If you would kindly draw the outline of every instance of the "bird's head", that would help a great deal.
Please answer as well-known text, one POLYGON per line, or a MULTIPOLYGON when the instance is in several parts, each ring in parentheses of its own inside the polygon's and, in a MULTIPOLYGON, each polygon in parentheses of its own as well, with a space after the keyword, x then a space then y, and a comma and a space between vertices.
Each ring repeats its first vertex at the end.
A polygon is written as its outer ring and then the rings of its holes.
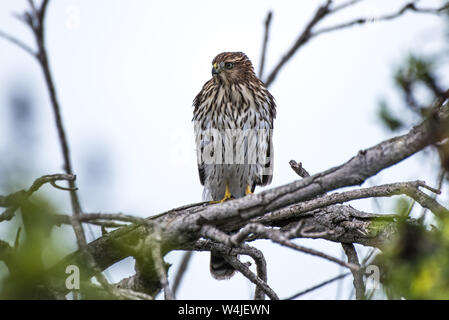
POLYGON ((255 77, 254 69, 251 62, 245 54, 241 52, 224 52, 219 54, 213 59, 212 64, 212 75, 215 79, 221 83, 235 83, 242 82, 246 80, 251 77, 255 77))

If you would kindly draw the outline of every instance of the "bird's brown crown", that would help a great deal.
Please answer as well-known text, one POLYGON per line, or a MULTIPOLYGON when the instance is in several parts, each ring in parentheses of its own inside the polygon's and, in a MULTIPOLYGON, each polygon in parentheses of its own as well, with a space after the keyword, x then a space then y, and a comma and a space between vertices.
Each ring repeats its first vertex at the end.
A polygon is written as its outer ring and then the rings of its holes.
POLYGON ((212 70, 212 74, 215 79, 220 82, 228 83, 232 83, 248 81, 251 78, 255 77, 254 69, 251 62, 246 55, 242 52, 222 52, 215 57, 212 62, 213 69, 212 70))

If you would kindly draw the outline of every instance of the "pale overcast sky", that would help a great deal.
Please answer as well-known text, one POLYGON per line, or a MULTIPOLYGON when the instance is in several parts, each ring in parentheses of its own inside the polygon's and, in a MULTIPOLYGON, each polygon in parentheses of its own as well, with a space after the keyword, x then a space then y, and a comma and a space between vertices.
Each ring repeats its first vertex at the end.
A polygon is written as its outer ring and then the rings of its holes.
MULTIPOLYGON (((120 212, 146 217, 180 205, 201 201, 202 188, 197 174, 192 125, 192 100, 210 76, 211 62, 214 56, 223 51, 244 51, 258 71, 263 34, 263 23, 268 10, 274 10, 265 70, 269 72, 293 42, 322 1, 235 1, 54 0, 50 3, 46 23, 46 37, 50 60, 69 140, 83 208, 87 212, 120 212), (91 183, 97 173, 104 183, 91 183)), ((432 53, 444 46, 442 20, 434 16, 408 13, 397 20, 356 27, 317 37, 301 49, 280 73, 270 89, 278 105, 274 129, 275 168, 273 182, 268 188, 278 186, 298 179, 287 163, 292 159, 300 161, 311 174, 342 163, 358 152, 391 136, 377 120, 378 101, 384 96, 400 104, 393 88, 393 70, 410 53, 432 53)), ((6 118, 9 89, 18 84, 30 90, 37 116, 36 145, 33 156, 36 176, 62 172, 62 161, 47 92, 39 65, 26 53, 0 38, 0 119, 6 118)), ((282 299, 343 272, 339 265, 261 241, 254 244, 267 254, 269 283, 282 299)), ((227 281, 216 281, 209 275, 209 253, 195 253, 177 298, 198 299, 245 299, 253 297, 253 286, 240 274, 227 281)), ((423 179, 434 185, 436 159, 417 156, 387 170, 366 182, 370 184, 423 179)), ((358 17, 371 17, 394 12, 407 1, 367 0, 324 21, 323 26, 358 17)), ((26 8, 26 0, 1 0, 0 5, 0 28, 35 46, 29 30, 11 15, 26 8)), ((341 258, 341 246, 326 241, 301 239, 297 242, 341 258)), ((109 269, 108 276, 114 282, 134 272, 131 258, 109 269)), ((380 200, 380 209, 368 200, 351 203, 359 209, 374 212, 389 212, 394 204, 390 199, 380 200)), ((338 295, 335 283, 303 297, 309 299, 334 299, 338 295)), ((0 121, 0 152, 6 157, 11 129, 4 121, 0 121)), ((68 211, 68 195, 47 187, 48 192, 61 198, 62 210, 68 211)), ((171 277, 179 264, 180 253, 172 252, 165 259, 172 264, 171 277)), ((339 297, 345 299, 350 296, 352 280, 347 277, 339 297)), ((423 0, 418 3, 428 7, 438 6, 442 1, 423 0)), ((69 232, 69 228, 58 228, 57 233, 69 232)), ((23 186, 29 185, 32 180, 23 182, 23 186)), ((360 253, 367 252, 357 245, 360 253)))

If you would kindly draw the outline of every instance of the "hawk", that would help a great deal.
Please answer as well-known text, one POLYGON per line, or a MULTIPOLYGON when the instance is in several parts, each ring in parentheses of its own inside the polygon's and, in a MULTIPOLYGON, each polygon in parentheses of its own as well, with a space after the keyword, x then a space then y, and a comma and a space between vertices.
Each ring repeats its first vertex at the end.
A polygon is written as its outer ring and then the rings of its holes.
MULTIPOLYGON (((193 102, 194 109, 193 117, 200 183, 204 186, 203 201, 222 202, 228 199, 243 197, 254 192, 256 185, 264 186, 270 183, 272 179, 273 158, 272 135, 273 123, 276 113, 276 105, 273 97, 262 82, 256 75, 251 62, 243 52, 224 52, 217 55, 212 62, 212 78, 206 82, 193 102)), ((211 274, 217 279, 231 278, 235 270, 222 256, 212 253, 210 265, 211 274)))

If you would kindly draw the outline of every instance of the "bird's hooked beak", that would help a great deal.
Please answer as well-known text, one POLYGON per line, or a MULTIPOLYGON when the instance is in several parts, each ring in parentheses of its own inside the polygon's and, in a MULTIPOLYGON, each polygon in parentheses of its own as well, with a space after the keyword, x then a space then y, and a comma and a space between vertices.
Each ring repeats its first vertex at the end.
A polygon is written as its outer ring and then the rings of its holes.
POLYGON ((217 75, 222 71, 222 67, 221 64, 214 63, 213 65, 212 72, 212 76, 217 75))

